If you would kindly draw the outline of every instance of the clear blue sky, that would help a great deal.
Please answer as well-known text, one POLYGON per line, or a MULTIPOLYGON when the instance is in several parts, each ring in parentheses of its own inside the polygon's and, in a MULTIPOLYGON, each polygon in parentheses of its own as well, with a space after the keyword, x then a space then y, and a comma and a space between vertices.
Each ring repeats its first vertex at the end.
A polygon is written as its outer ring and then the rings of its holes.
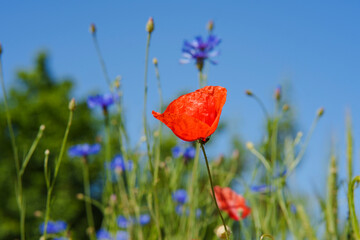
MULTIPOLYGON (((328 159, 332 137, 336 138, 336 149, 340 162, 341 177, 345 177, 345 109, 351 109, 353 119, 355 143, 355 174, 360 174, 359 154, 360 122, 359 85, 360 75, 360 2, 352 1, 340 2, 334 1, 224 1, 115 1, 9 1, 2 3, 0 17, 0 40, 4 48, 3 61, 7 88, 13 83, 16 69, 31 68, 37 52, 44 49, 50 53, 51 67, 56 77, 72 77, 76 82, 75 97, 85 99, 89 93, 104 93, 107 89, 88 29, 90 23, 95 23, 98 29, 98 39, 111 77, 122 75, 127 119, 133 142, 140 137, 142 125, 143 77, 145 45, 146 39, 145 24, 150 16, 154 17, 156 27, 151 40, 150 59, 158 57, 165 100, 171 100, 181 90, 194 91, 198 86, 197 73, 193 64, 179 65, 183 40, 206 34, 205 24, 212 18, 215 23, 215 32, 222 40, 218 65, 210 67, 209 84, 228 88, 228 99, 223 111, 222 119, 232 121, 232 132, 237 132, 245 140, 259 142, 263 132, 263 120, 261 111, 253 100, 245 96, 244 91, 250 89, 263 99, 270 110, 273 106, 273 91, 278 84, 290 81, 292 88, 291 95, 299 130, 307 132, 318 108, 324 106, 325 114, 315 131, 303 163, 298 170, 294 187, 312 192, 314 188, 324 193, 328 159)), ((151 110, 157 110, 157 94, 154 70, 150 63, 149 74, 149 119, 155 123, 150 114, 151 110)), ((344 196, 340 196, 340 204, 346 204, 344 196)), ((220 148, 213 154, 228 150, 220 148)))

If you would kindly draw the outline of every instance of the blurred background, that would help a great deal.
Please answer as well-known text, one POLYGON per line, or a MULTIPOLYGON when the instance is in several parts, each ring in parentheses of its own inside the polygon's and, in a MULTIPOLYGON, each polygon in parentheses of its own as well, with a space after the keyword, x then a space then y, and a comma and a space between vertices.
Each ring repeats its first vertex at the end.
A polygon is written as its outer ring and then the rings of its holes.
MULTIPOLYGON (((228 89, 227 101, 224 107, 221 121, 227 124, 216 143, 212 144, 209 153, 213 157, 223 154, 230 154, 230 140, 236 135, 244 141, 260 142, 264 135, 265 119, 257 103, 244 93, 248 89, 261 98, 269 112, 274 112, 274 90, 281 85, 283 95, 293 112, 293 119, 297 130, 307 133, 318 109, 324 107, 325 113, 315 130, 304 159, 289 183, 294 192, 311 194, 316 200, 316 194, 325 194, 326 175, 330 153, 334 151, 339 158, 340 180, 346 180, 345 155, 345 117, 347 112, 352 115, 354 140, 354 175, 360 175, 359 153, 358 149, 360 104, 358 99, 360 68, 359 2, 313 1, 290 2, 286 1, 267 2, 231 1, 220 3, 216 1, 197 2, 191 1, 172 2, 164 1, 111 2, 67 1, 56 2, 42 1, 18 3, 9 1, 2 4, 0 18, 0 41, 4 49, 2 57, 5 82, 7 89, 15 99, 13 113, 23 120, 22 126, 34 124, 37 132, 37 120, 41 125, 41 120, 66 111, 68 100, 74 96, 81 103, 91 94, 104 93, 109 91, 102 73, 89 29, 91 22, 97 26, 97 37, 111 80, 121 74, 126 125, 133 145, 137 143, 142 135, 143 83, 146 37, 145 25, 149 17, 154 17, 155 29, 151 41, 149 58, 158 58, 164 98, 166 102, 173 100, 179 93, 193 91, 198 88, 197 70, 194 63, 183 65, 179 63, 183 41, 190 40, 199 35, 207 36, 206 25, 210 19, 214 21, 214 33, 222 40, 217 65, 209 65, 208 84, 222 86, 228 89), (49 96, 41 96, 47 101, 40 101, 32 89, 42 88, 49 96), (27 109, 20 107, 30 102, 39 104, 27 109), (46 84, 36 81, 45 74, 48 80, 46 84), (56 108, 46 102, 56 103, 56 108)), ((84 103, 78 107, 84 109, 77 119, 79 127, 70 138, 73 144, 84 142, 96 135, 96 119, 89 114, 84 103)), ((151 115, 151 110, 159 111, 156 80, 154 66, 149 63, 149 77, 148 118, 151 126, 157 122, 151 115)), ((46 125, 48 131, 66 125, 66 113, 63 120, 58 119, 59 125, 46 125)), ((346 190, 340 188, 339 205, 346 205, 346 190)), ((4 142, 0 148, 0 156, 8 151, 4 142)), ((15 169, 3 165, 1 171, 10 172, 15 169)), ((7 123, 2 116, 0 126, 3 130, 7 123)), ((31 143, 26 141, 19 150, 26 149, 31 143)), ((60 145, 61 136, 51 146, 60 145)))

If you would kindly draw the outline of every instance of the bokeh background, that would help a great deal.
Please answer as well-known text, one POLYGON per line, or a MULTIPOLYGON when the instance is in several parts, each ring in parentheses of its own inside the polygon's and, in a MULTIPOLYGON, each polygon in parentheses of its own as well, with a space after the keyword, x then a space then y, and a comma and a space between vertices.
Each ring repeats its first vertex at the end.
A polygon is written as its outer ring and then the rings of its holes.
MULTIPOLYGON (((340 180, 345 178, 345 115, 347 111, 352 114, 355 144, 354 175, 360 174, 358 143, 360 138, 359 123, 360 30, 360 3, 355 1, 342 2, 332 1, 228 1, 224 2, 212 1, 100 1, 22 1, 9 1, 1 4, 0 25, 0 40, 4 49, 2 58, 5 83, 8 88, 14 86, 16 77, 15 72, 20 69, 31 69, 39 51, 46 51, 50 59, 49 66, 54 77, 72 79, 75 85, 71 95, 79 100, 85 100, 89 94, 109 92, 89 32, 89 24, 96 23, 97 36, 111 79, 121 74, 127 125, 133 145, 139 141, 142 130, 143 74, 146 37, 145 24, 150 16, 154 17, 155 27, 150 46, 150 59, 156 57, 159 62, 164 98, 168 102, 182 91, 192 91, 198 88, 197 72, 194 64, 181 65, 179 62, 183 40, 190 40, 199 35, 207 36, 206 23, 212 19, 215 24, 214 33, 223 40, 220 46, 221 54, 217 59, 219 63, 209 67, 208 84, 222 86, 228 88, 228 98, 223 110, 222 121, 228 123, 228 127, 219 140, 209 151, 212 156, 228 152, 231 136, 238 135, 245 141, 257 142, 261 140, 265 123, 261 110, 254 100, 245 95, 245 90, 249 89, 262 99, 270 112, 274 109, 273 95, 276 87, 280 86, 294 112, 297 129, 307 133, 319 107, 325 107, 325 113, 314 133, 304 159, 290 183, 296 192, 312 194, 318 192, 325 195, 326 172, 330 154, 333 149, 339 158, 340 170, 340 180)), ((158 110, 158 100, 154 67, 150 63, 148 108, 150 124, 155 124, 156 120, 151 117, 151 110, 158 110)), ((346 206, 345 188, 340 190, 339 204, 346 206)))

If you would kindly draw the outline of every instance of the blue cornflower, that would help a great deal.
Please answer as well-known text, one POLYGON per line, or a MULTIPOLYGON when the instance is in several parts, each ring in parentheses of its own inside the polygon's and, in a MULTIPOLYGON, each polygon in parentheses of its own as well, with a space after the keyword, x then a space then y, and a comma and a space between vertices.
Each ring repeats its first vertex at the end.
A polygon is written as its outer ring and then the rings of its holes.
POLYGON ((211 58, 217 56, 220 52, 213 49, 222 41, 214 35, 209 35, 209 36, 206 41, 200 36, 196 37, 193 41, 189 42, 188 41, 184 41, 183 50, 182 48, 183 55, 183 59, 180 60, 181 63, 189 63, 191 59, 194 59, 199 70, 201 71, 203 67, 205 60, 209 60, 211 63, 216 64, 216 62, 209 58, 211 58))
POLYGON ((125 170, 131 171, 133 167, 133 162, 130 160, 126 163, 121 155, 117 154, 110 163, 109 165, 110 169, 116 171, 114 172, 118 172, 127 171, 125 170))
POLYGON ((116 98, 114 94, 109 93, 101 95, 102 94, 100 94, 93 96, 88 97, 87 102, 89 108, 93 108, 97 106, 101 106, 103 109, 107 109, 107 107, 111 105, 115 102, 116 98))
POLYGON ((183 154, 185 159, 193 159, 195 156, 196 151, 194 147, 192 146, 190 146, 186 148, 184 152, 184 154, 183 154))
MULTIPOLYGON (((66 230, 67 226, 66 222, 62 221, 55 221, 57 222, 48 221, 47 224, 47 233, 50 234, 56 234, 62 232, 66 230)), ((40 231, 42 235, 44 233, 45 225, 43 222, 40 226, 40 231)))
POLYGON ((97 240, 113 240, 113 238, 109 232, 104 229, 101 229, 97 232, 96 236, 97 240))
POLYGON ((118 215, 117 222, 118 226, 121 228, 127 228, 129 224, 129 221, 124 216, 120 215, 119 217, 118 215))
POLYGON ((183 151, 182 147, 178 146, 176 146, 172 148, 172 154, 174 158, 179 158, 181 155, 182 157, 183 151))
POLYGON ((290 209, 293 214, 296 214, 297 213, 297 209, 295 205, 294 204, 290 204, 290 209))
POLYGON ((125 231, 117 231, 116 235, 115 240, 128 240, 129 238, 129 234, 125 231))
POLYGON ((69 240, 69 238, 64 237, 61 237, 57 238, 52 239, 54 240, 69 240))
POLYGON ((272 187, 271 189, 271 186, 263 184, 261 185, 255 185, 250 187, 250 190, 254 192, 261 193, 263 193, 271 191, 272 187))
POLYGON ((101 148, 100 144, 95 144, 91 145, 87 144, 77 144, 79 145, 75 145, 69 148, 68 153, 70 157, 85 157, 92 154, 95 154, 99 152, 101 148))
POLYGON ((151 220, 151 218, 149 214, 143 214, 139 216, 139 221, 138 221, 140 225, 143 225, 141 226, 148 224, 151 220))
POLYGON ((174 201, 180 204, 182 204, 186 203, 187 199, 187 193, 185 189, 179 189, 172 193, 172 197, 174 201))

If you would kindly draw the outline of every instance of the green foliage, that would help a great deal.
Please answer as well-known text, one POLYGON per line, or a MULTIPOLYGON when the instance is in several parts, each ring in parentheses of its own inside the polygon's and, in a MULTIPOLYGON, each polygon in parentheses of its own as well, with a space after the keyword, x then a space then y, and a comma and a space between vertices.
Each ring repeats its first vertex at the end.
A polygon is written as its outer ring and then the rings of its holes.
MULTIPOLYGON (((48 66, 48 59, 46 53, 40 53, 36 59, 34 68, 30 70, 20 70, 17 74, 15 87, 10 90, 9 103, 20 159, 23 160, 33 141, 41 124, 46 126, 43 136, 30 161, 23 178, 23 185, 26 209, 26 230, 28 237, 39 236, 39 224, 43 221, 34 216, 35 211, 44 211, 46 195, 46 189, 43 172, 44 151, 49 148, 50 152, 49 164, 52 168, 55 160, 58 156, 67 122, 68 114, 68 105, 74 83, 69 79, 54 79, 48 66)), ((6 122, 4 109, 0 108, 0 143, 2 147, 0 154, 1 161, 0 174, 0 190, 5 197, 0 197, 0 205, 5 207, 0 209, 0 217, 2 221, 0 228, 0 239, 13 239, 19 235, 19 227, 18 223, 19 215, 15 198, 14 183, 16 179, 14 160, 6 122)), ((51 218, 55 220, 60 219, 74 222, 74 228, 83 227, 84 222, 82 218, 83 212, 83 203, 75 199, 77 192, 82 192, 82 177, 75 173, 81 170, 81 166, 76 166, 66 158, 61 168, 62 173, 56 187, 51 218)), ((85 102, 77 102, 77 107, 69 139, 68 145, 90 141, 95 139, 97 126, 87 107, 85 102)))

